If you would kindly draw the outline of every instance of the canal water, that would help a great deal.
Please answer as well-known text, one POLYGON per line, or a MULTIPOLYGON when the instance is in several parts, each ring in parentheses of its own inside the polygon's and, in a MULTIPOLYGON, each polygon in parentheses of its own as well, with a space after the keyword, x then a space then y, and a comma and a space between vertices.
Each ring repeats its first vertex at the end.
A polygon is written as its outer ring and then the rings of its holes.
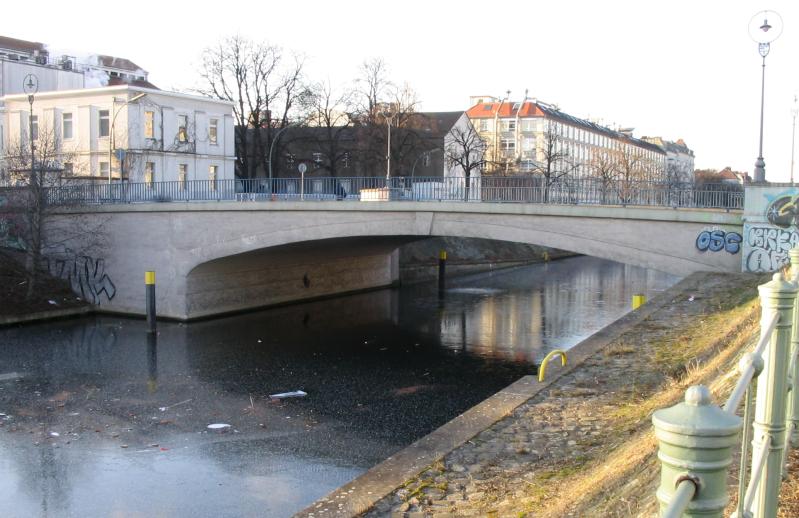
POLYGON ((568 348, 628 312, 633 293, 646 293, 650 298, 679 280, 674 276, 588 257, 582 257, 452 279, 442 300, 433 282, 193 323, 159 323, 157 340, 147 340, 144 321, 103 316, 0 330, 0 508, 4 517, 190 517, 289 516, 527 373, 535 373, 535 365, 551 348, 568 348), (275 398, 270 395, 303 390, 304 397, 275 398))

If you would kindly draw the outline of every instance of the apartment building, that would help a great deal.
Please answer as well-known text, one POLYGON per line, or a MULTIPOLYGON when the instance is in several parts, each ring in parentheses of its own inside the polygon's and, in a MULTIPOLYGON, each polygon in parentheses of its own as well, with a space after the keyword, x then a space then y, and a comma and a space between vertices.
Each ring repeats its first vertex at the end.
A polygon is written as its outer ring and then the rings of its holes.
POLYGON ((29 148, 30 138, 41 148, 45 139, 58 145, 59 152, 56 161, 64 176, 85 181, 114 181, 147 182, 233 179, 235 162, 234 127, 231 103, 197 96, 127 85, 46 92, 36 94, 32 114, 27 95, 10 95, 0 98, 0 124, 6 129, 0 144, 0 159, 20 149, 29 148))
POLYGON ((471 107, 466 113, 481 136, 487 143, 487 174, 511 174, 539 172, 549 167, 568 172, 568 178, 581 178, 593 176, 598 160, 635 163, 635 180, 659 180, 664 178, 666 167, 666 152, 657 145, 632 136, 632 130, 614 130, 560 111, 557 106, 526 98, 519 103, 490 96, 472 96, 471 107))
POLYGON ((694 181, 694 153, 685 143, 681 138, 675 142, 666 140, 661 137, 642 137, 642 139, 658 146, 666 152, 666 175, 670 181, 685 183, 689 183, 694 181))

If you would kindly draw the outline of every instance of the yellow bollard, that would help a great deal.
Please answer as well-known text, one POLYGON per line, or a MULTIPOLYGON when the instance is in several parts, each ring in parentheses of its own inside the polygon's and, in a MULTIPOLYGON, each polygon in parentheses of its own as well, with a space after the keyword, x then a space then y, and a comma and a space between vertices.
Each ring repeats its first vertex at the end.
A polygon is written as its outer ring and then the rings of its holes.
POLYGON ((634 294, 632 300, 632 309, 635 310, 637 309, 646 303, 646 296, 643 294, 634 294))
POLYGON ((567 357, 565 351, 558 349, 552 351, 545 356, 539 367, 539 374, 538 378, 539 382, 543 382, 545 378, 546 367, 549 361, 555 356, 560 355, 561 357, 562 366, 565 366, 567 362, 567 357))

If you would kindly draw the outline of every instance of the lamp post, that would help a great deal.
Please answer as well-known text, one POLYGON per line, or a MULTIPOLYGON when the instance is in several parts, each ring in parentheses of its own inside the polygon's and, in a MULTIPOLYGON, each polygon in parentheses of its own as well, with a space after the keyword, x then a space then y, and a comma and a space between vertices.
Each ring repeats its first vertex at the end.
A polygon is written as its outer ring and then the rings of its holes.
POLYGON ((38 187, 38 183, 35 173, 35 148, 33 130, 33 110, 34 96, 38 90, 38 77, 32 74, 28 74, 24 79, 23 84, 23 91, 28 94, 28 99, 30 107, 29 116, 29 128, 28 139, 30 144, 31 172, 30 184, 35 188, 38 187))
POLYGON ((441 152, 445 151, 441 148, 434 148, 434 149, 426 151, 419 155, 415 160, 413 164, 411 173, 411 177, 413 180, 414 176, 415 168, 420 158, 426 157, 428 158, 435 152, 441 152))
POLYGON ((782 20, 779 14, 773 11, 765 10, 757 13, 753 16, 749 23, 749 33, 752 39, 758 43, 758 51, 762 59, 761 98, 760 123, 759 144, 759 153, 755 163, 754 176, 755 182, 765 182, 765 162, 763 158, 763 132, 764 110, 765 63, 765 59, 770 50, 770 44, 780 36, 783 28, 782 20))
POLYGON ((282 133, 292 125, 288 124, 277 131, 270 145, 269 152, 269 164, 268 162, 269 169, 270 191, 271 193, 271 187, 273 175, 272 170, 272 160, 273 152, 275 144, 282 133))
POLYGON ((791 153, 790 182, 792 186, 794 182, 794 155, 795 145, 796 123, 796 119, 799 114, 799 104, 797 104, 797 95, 794 95, 794 103, 793 107, 791 111, 793 120, 792 130, 791 153))
POLYGON ((387 144, 387 150, 386 159, 387 165, 386 184, 387 188, 390 179, 391 169, 391 122, 393 118, 392 114, 386 110, 380 112, 380 115, 383 116, 387 124, 388 129, 387 144))
MULTIPOLYGON (((111 123, 110 130, 109 155, 108 179, 109 189, 112 182, 112 172, 113 154, 115 147, 115 121, 117 116, 121 110, 122 107, 139 100, 146 96, 148 93, 139 93, 134 96, 120 105, 119 108, 114 108, 114 111, 111 123)), ((119 160, 120 164, 120 181, 122 178, 122 163, 124 156, 119 160)), ((113 98, 112 105, 116 102, 116 98, 113 98)))

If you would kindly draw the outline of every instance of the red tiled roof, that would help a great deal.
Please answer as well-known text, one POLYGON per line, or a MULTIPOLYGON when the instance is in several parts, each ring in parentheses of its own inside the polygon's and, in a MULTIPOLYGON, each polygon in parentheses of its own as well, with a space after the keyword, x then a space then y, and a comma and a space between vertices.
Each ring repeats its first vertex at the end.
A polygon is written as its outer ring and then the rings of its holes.
POLYGON ((543 117, 545 114, 536 103, 528 101, 521 104, 518 109, 514 109, 514 106, 519 103, 505 102, 488 102, 478 104, 467 110, 467 116, 471 119, 490 118, 494 118, 499 108, 499 117, 504 118, 515 117, 517 113, 521 117, 543 117))

